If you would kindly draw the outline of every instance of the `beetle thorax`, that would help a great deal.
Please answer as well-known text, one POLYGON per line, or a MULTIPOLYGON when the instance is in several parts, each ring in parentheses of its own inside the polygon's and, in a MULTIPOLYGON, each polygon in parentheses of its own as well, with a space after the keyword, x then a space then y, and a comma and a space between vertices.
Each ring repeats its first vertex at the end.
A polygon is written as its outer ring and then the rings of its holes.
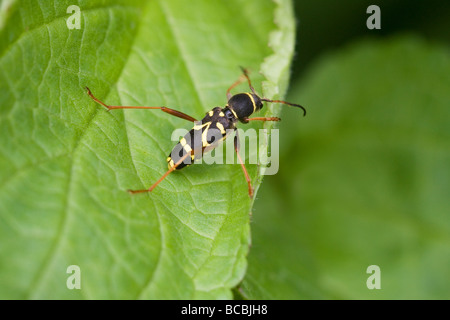
POLYGON ((235 114, 239 120, 242 120, 249 117, 253 113, 261 109, 263 105, 261 100, 256 94, 250 93, 240 93, 231 97, 228 102, 228 106, 235 114))

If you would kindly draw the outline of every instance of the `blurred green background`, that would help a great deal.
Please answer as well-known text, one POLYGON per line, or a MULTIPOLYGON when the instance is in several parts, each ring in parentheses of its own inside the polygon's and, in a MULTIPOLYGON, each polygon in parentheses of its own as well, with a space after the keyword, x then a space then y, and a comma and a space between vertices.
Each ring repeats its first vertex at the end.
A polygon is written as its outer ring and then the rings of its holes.
POLYGON ((303 119, 297 111, 285 107, 281 115, 280 132, 280 170, 275 176, 265 176, 253 208, 252 225, 252 246, 249 257, 249 269, 239 291, 244 297, 286 299, 313 298, 368 299, 450 299, 450 61, 449 57, 450 5, 444 1, 294 1, 298 23, 296 51, 287 100, 304 105, 309 113, 303 119), (369 30, 366 26, 367 6, 377 4, 381 10, 381 30, 369 30), (369 290, 365 282, 371 274, 366 272, 370 265, 379 265, 381 289, 369 290))

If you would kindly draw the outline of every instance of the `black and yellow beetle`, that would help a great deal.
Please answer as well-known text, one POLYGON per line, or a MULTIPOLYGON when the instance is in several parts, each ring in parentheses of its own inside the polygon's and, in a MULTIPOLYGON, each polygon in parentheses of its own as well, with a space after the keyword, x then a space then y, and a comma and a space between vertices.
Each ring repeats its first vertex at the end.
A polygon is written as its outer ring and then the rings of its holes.
POLYGON ((179 170, 189 165, 204 154, 212 150, 232 132, 235 132, 234 147, 245 176, 248 186, 249 197, 253 197, 253 191, 250 178, 243 162, 239 154, 239 142, 238 131, 236 131, 236 124, 238 120, 243 123, 247 123, 250 121, 280 121, 279 117, 258 117, 248 118, 254 113, 260 110, 263 106, 263 102, 280 103, 301 108, 306 116, 306 109, 300 105, 280 100, 273 100, 259 97, 252 86, 246 69, 241 68, 243 73, 239 79, 229 87, 226 93, 228 102, 224 108, 216 107, 207 113, 201 122, 190 116, 182 112, 167 107, 147 106, 110 106, 97 99, 91 92, 89 88, 86 87, 88 95, 96 102, 110 110, 115 109, 158 109, 172 115, 195 123, 194 127, 185 135, 173 149, 167 160, 169 169, 165 174, 148 189, 136 190, 127 190, 132 194, 137 193, 150 192, 165 178, 174 170, 179 170), (233 95, 229 92, 246 79, 252 92, 240 93, 233 95))

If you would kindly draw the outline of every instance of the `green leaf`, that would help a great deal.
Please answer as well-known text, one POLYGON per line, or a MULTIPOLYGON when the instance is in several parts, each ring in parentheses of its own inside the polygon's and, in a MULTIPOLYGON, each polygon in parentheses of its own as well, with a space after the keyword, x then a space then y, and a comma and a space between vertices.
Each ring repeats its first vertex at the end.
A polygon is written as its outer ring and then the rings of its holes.
MULTIPOLYGON (((167 170, 166 158, 175 143, 169 139, 174 128, 189 129, 193 124, 154 110, 116 110, 109 112, 93 102, 86 94, 84 87, 88 86, 99 99, 111 105, 166 105, 200 119, 212 107, 225 105, 225 91, 240 75, 239 65, 249 68, 255 88, 261 93, 261 81, 268 79, 263 91, 268 99, 282 95, 287 83, 288 69, 292 55, 293 19, 290 28, 273 23, 275 12, 290 11, 290 1, 140 1, 78 1, 81 11, 81 29, 67 29, 69 1, 29 1, 3 1, 0 11, 0 208, 0 298, 152 298, 232 298, 231 289, 243 279, 247 264, 246 257, 250 240, 249 215, 252 203, 239 165, 197 165, 170 175, 150 194, 130 195, 125 190, 147 188, 167 170), (78 265, 81 271, 81 290, 69 290, 66 285, 69 265, 78 265), (269 56, 271 69, 262 63, 269 56), (277 44, 275 36, 283 40, 277 44)), ((248 169, 256 190, 261 180, 256 165, 249 165, 248 169)))
POLYGON ((450 203, 449 199, 450 181, 450 62, 449 48, 410 36, 405 36, 376 41, 364 41, 324 57, 310 71, 304 80, 294 85, 288 99, 305 105, 309 111, 305 119, 300 123, 292 110, 285 109, 280 127, 280 171, 276 176, 268 177, 261 189, 254 210, 252 232, 254 245, 249 256, 249 268, 241 289, 242 294, 248 298, 277 299, 323 298, 358 299, 448 299, 450 283, 450 203), (379 265, 381 290, 369 290, 365 284, 370 275, 366 272, 369 265, 379 265))

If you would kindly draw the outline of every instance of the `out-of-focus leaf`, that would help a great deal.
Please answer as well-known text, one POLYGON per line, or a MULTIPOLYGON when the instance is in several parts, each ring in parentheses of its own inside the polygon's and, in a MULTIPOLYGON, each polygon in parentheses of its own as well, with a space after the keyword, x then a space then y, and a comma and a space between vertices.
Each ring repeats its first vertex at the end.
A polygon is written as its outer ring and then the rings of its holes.
POLYGON ((410 36, 374 41, 364 41, 321 59, 304 80, 292 87, 289 100, 304 104, 308 110, 307 121, 300 121, 294 110, 285 110, 280 128, 281 156, 280 173, 267 178, 255 206, 252 226, 253 242, 259 245, 252 247, 249 259, 249 269, 241 289, 243 294, 250 298, 327 298, 450 299, 450 147, 450 57, 448 48, 410 36), (370 265, 379 265, 381 272, 381 289, 368 290, 366 284, 369 275, 366 271, 370 265))

